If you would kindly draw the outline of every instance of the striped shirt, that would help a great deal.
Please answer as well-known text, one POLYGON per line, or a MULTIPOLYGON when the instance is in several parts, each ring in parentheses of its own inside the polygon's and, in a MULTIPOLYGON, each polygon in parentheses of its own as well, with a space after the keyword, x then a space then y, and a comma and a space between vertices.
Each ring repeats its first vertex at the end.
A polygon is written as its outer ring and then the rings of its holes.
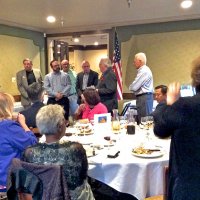
POLYGON ((144 93, 153 93, 153 76, 151 71, 149 67, 145 65, 144 65, 137 70, 137 75, 135 79, 129 87, 129 90, 134 92, 136 96, 144 93))
POLYGON ((52 72, 46 75, 44 79, 44 88, 47 92, 49 97, 55 97, 58 92, 62 93, 65 97, 69 96, 71 88, 71 83, 69 75, 66 73, 61 71, 57 73, 53 72, 52 72))

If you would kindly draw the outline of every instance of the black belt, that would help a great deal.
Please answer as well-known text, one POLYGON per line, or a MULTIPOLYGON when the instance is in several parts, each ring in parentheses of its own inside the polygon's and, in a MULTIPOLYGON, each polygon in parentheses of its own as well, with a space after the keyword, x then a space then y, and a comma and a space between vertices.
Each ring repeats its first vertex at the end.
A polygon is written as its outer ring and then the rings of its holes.
POLYGON ((136 95, 136 97, 139 97, 140 96, 152 94, 153 93, 148 92, 146 93, 144 93, 136 95))

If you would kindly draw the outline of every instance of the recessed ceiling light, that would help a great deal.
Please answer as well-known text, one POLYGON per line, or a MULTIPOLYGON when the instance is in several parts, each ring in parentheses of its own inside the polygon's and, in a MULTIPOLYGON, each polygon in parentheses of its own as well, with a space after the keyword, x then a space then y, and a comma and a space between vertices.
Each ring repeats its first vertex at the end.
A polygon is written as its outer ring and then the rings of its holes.
POLYGON ((79 38, 74 38, 74 42, 77 43, 79 42, 79 38))
POLYGON ((98 46, 99 43, 97 41, 93 43, 95 44, 94 45, 98 46))
POLYGON ((45 19, 50 23, 54 23, 56 20, 57 19, 53 16, 49 16, 45 19))
POLYGON ((185 0, 181 2, 181 7, 185 9, 186 9, 191 7, 193 3, 192 0, 185 0))

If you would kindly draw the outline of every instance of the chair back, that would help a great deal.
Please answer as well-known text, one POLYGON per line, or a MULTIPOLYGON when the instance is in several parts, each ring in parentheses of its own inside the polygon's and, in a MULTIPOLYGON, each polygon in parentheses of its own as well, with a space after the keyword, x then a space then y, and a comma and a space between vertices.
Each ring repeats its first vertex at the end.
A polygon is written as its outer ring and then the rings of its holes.
POLYGON ((20 161, 20 160, 15 158, 12 161, 8 177, 7 191, 7 195, 9 200, 49 200, 53 199, 60 200, 68 200, 70 199, 66 181, 64 175, 63 171, 62 166, 56 165, 42 165, 20 161))
POLYGON ((168 196, 168 185, 169 181, 168 180, 169 168, 170 167, 166 166, 164 168, 164 200, 165 200, 169 199, 167 198, 168 196))

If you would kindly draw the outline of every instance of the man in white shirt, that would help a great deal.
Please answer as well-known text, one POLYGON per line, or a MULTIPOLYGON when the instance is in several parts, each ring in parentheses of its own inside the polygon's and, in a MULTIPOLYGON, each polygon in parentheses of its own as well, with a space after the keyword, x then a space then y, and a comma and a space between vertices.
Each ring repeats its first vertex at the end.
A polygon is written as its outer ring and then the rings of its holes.
POLYGON ((135 79, 129 87, 129 90, 134 92, 134 93, 136 97, 136 104, 138 116, 138 123, 140 123, 142 117, 149 115, 152 113, 153 105, 153 76, 151 71, 149 67, 147 66, 146 65, 146 55, 143 53, 137 53, 134 58, 134 64, 137 70, 137 74, 135 79))

